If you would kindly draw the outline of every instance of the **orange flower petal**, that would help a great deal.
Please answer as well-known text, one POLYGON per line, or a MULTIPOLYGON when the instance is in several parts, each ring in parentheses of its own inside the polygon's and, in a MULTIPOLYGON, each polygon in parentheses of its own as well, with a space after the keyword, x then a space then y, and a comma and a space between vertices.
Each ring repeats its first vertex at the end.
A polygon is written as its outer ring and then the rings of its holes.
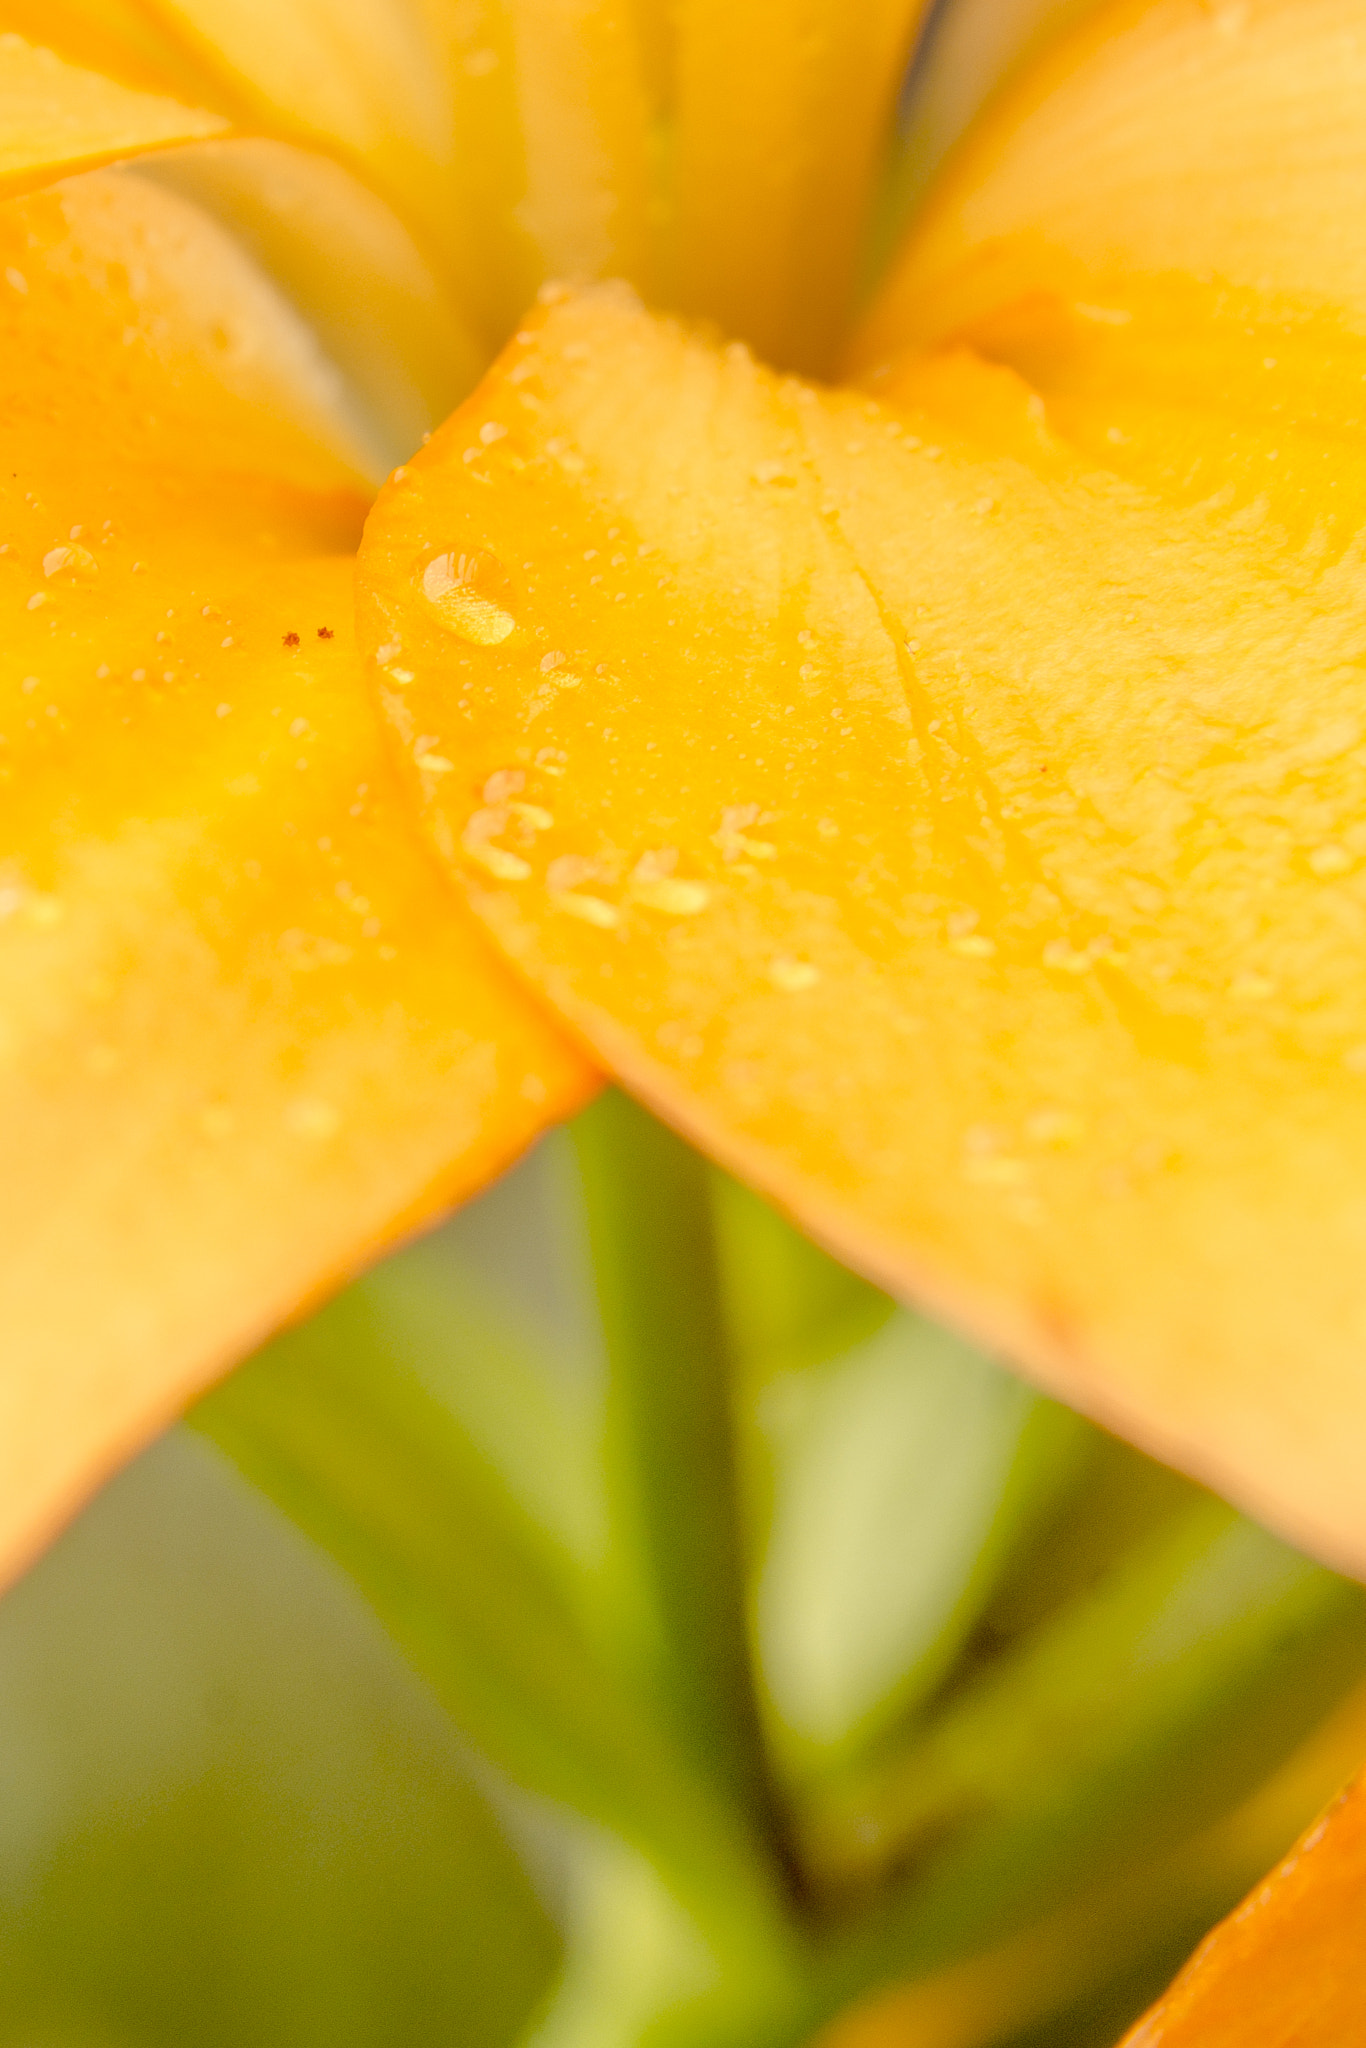
MULTIPOLYGON (((925 1298, 1070 1398, 1341 1560, 1366 1564, 1366 1374, 1366 983, 1362 977, 1366 695, 1360 665, 1366 465, 1324 421, 1337 523, 1312 523, 1324 456, 1283 439, 1305 545, 1256 516, 1240 475, 1214 504, 1138 487, 1050 431, 1045 404, 1020 377, 963 349, 903 373, 885 403, 782 380, 603 289, 549 305, 373 512, 361 556, 363 634, 394 649, 384 690, 435 838, 506 952, 635 1089, 868 1270, 925 1298)), ((1329 321, 1304 330, 1322 410, 1362 388, 1366 346, 1329 321)), ((1181 429, 1218 466, 1228 423, 1195 415, 1181 429)), ((1237 455, 1250 463, 1283 426, 1252 416, 1237 455)))
POLYGON ((63 174, 92 167, 123 156, 222 134, 229 125, 219 115, 127 86, 8 33, 0 36, 0 194, 25 190, 63 174))
POLYGON ((1362 1958, 1366 1951, 1366 1780, 1358 1780, 1241 1907, 1209 1937, 1166 1995, 1127 2038, 1122 2048, 1345 2048, 1363 2036, 1362 1958))
POLYGON ((327 386, 288 317, 223 235, 182 202, 129 175, 105 172, 0 210, 0 316, 6 365, 0 656, 0 1115, 6 1168, 0 1179, 0 1562, 12 1569, 106 1470, 275 1323, 414 1221, 484 1181, 591 1085, 585 1070, 497 969, 405 826, 353 652, 351 539, 366 502, 340 459, 289 420, 290 400, 323 431, 327 386))

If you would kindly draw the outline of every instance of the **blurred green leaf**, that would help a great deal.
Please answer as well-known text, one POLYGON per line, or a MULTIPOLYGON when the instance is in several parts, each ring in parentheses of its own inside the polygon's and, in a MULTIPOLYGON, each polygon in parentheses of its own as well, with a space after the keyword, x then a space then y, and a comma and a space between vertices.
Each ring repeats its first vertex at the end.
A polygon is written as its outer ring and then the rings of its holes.
POLYGON ((733 1178, 712 1168, 712 1195, 721 1289, 732 1345, 746 1372, 761 1376, 832 1357, 870 1335, 894 1312, 894 1302, 813 1243, 766 1200, 733 1178))
POLYGON ((553 1927, 467 1774, 445 1718, 400 1663, 346 1583, 202 1444, 178 1434, 118 1478, 0 1606, 0 2042, 7 2048, 435 2048, 501 2048, 515 2038, 544 1988, 559 1946, 553 1927))
MULTIPOLYGON (((1366 1670, 1366 1592, 1302 1558, 1219 1502, 1199 1495, 1181 1515, 1134 1547, 1106 1575, 951 1696, 914 1749, 865 1781, 859 1801, 827 1815, 817 1856, 847 1875, 903 1872, 836 1942, 831 1966, 845 1997, 854 1983, 939 1969, 1124 1876, 1142 1884, 1143 1872, 1228 1809, 1301 1740, 1366 1670)), ((1162 1915, 1155 1924, 1132 1939, 1159 1939, 1162 1915)))
MULTIPOLYGON (((615 1661, 592 1626, 592 1582, 577 1572, 563 1503, 547 1515, 531 1476, 553 1467, 556 1439, 541 1397, 528 1394, 531 1449, 518 1445, 512 1423, 502 1455, 494 1455, 494 1408, 476 1425, 450 1390, 488 1378, 530 1389, 530 1368, 511 1365, 511 1346, 470 1319, 413 1305, 433 1279, 398 1260, 353 1285, 306 1324, 281 1336, 200 1404, 190 1418, 351 1575, 395 1639, 480 1749, 519 1783, 613 1829, 653 1860, 689 1908, 762 1942, 781 1924, 770 1878, 752 1832, 674 1735, 656 1704, 615 1661)), ((563 1440, 567 1464, 582 1453, 572 1429, 563 1440)), ((447 1276, 445 1299, 460 1280, 447 1276)))
POLYGON ((793 2048, 809 2034, 810 1994, 804 1951, 710 1939, 661 1884, 650 1864, 608 1837, 598 1838, 578 1866, 570 1916, 571 1939, 565 1976, 554 2001, 524 2048, 793 2048))
POLYGON ((945 1676, 1009 1560, 1072 1477, 1091 1431, 1076 1416, 1034 1393, 961 1340, 908 1311, 900 1311, 853 1351, 771 1381, 759 1395, 758 1418, 771 1443, 771 1505, 755 1607, 764 1674, 788 1768, 803 1780, 830 1775, 927 1696, 945 1676))

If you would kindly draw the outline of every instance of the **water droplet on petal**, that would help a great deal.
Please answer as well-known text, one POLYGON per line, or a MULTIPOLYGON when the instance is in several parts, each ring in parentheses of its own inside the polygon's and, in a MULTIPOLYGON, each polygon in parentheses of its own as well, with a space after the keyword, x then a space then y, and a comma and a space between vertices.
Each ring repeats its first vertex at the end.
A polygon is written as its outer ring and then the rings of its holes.
POLYGON ((1089 950, 1076 948, 1066 939, 1050 940, 1044 947, 1042 955, 1044 966, 1065 973, 1080 975, 1089 971, 1093 963, 1093 956, 1089 950))
POLYGON ((302 1097, 289 1104, 285 1112, 284 1121, 288 1130, 295 1135, 318 1141, 334 1136, 341 1123, 340 1113, 334 1105, 320 1098, 302 1097))
POLYGON ((1029 1167, 1027 1162, 1010 1154, 971 1154, 962 1161, 961 1171, 965 1179, 972 1183, 985 1186, 1016 1187, 1028 1179, 1029 1167))
POLYGON ((505 831, 510 821, 507 809, 494 807, 478 810, 468 820, 462 834, 462 845, 467 856, 498 879, 509 881, 526 880, 532 872, 530 865, 518 855, 492 843, 493 839, 505 831))
POLYGON ((710 890, 701 882, 667 877, 652 881, 634 881, 631 886, 631 894, 637 902, 668 915, 681 916, 696 915, 705 909, 710 899, 710 890))
POLYGON ((820 970, 811 962, 785 955, 776 957, 769 965, 768 976, 774 987, 783 993, 798 993, 816 986, 821 978, 820 970))
POLYGON ((74 543, 63 543, 48 551, 43 558, 42 565, 45 576, 50 577, 59 574, 78 579, 93 577, 98 573, 98 565, 93 555, 84 547, 74 543))
POLYGON ((1079 1142, 1085 1131, 1084 1121, 1073 1112, 1061 1108, 1044 1106, 1031 1113, 1025 1121, 1025 1135, 1034 1142, 1045 1146, 1064 1149, 1079 1142))
POLYGON ((555 907, 601 929, 614 929, 620 922, 620 913, 615 907, 600 898, 577 891, 552 891, 551 900, 555 907))
POLYGON ((497 879, 509 881, 526 880, 532 872, 529 864, 520 857, 510 852, 482 841, 470 842, 466 840, 465 850, 469 856, 497 879))
POLYGON ((448 630, 475 645, 498 645, 514 631, 517 622, 511 607, 512 587, 502 564, 490 552, 479 550, 466 553, 444 552, 428 561, 421 574, 421 592, 448 630))

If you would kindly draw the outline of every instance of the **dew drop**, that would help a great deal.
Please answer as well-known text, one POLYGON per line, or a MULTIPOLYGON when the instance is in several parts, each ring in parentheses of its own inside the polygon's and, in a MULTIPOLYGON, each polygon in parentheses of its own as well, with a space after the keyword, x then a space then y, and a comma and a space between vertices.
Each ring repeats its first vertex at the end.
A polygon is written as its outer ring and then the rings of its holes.
POLYGON ((768 969, 768 978, 776 989, 783 993, 799 993, 817 985, 821 978, 820 970, 811 962, 782 954, 772 960, 768 969))
POLYGON ((324 1140, 336 1134, 341 1122, 340 1113, 332 1103, 316 1097, 300 1097, 287 1107, 284 1119, 287 1129, 295 1135, 317 1141, 324 1140))
POLYGON ((635 900, 666 915, 689 916, 698 914, 705 909, 710 899, 710 893, 706 885, 700 882, 670 877, 634 882, 630 888, 635 900))
POLYGON ((50 578, 56 575, 63 575, 77 579, 87 578, 97 574, 98 566, 93 555, 84 547, 75 543, 63 543, 49 550, 43 557, 42 565, 45 576, 50 578))
POLYGON ((1089 950, 1077 948, 1065 939, 1056 939, 1048 942, 1043 949, 1042 958, 1045 966, 1056 971, 1079 975, 1089 971, 1093 963, 1093 955, 1089 950))
POLYGON ((510 607, 511 585, 502 564, 492 554, 482 550, 465 553, 445 552, 428 561, 421 574, 421 591, 448 630, 475 645, 498 645, 512 633, 517 622, 510 607))
POLYGON ((527 879, 532 872, 529 864, 516 854, 481 840, 472 841, 467 837, 464 842, 465 850, 469 857, 499 880, 518 881, 527 879))
POLYGON ((576 891, 551 891, 551 900, 555 907, 600 929, 614 929, 620 922, 620 913, 614 906, 597 897, 576 891))
POLYGON ((509 811, 520 823, 533 832, 541 832, 551 830, 554 824, 553 814, 543 806, 524 802, 513 802, 508 805, 509 811))
POLYGON ((1037 1109, 1028 1116, 1025 1123, 1025 1134, 1031 1141, 1050 1148, 1065 1149, 1078 1143, 1084 1134, 1085 1127, 1082 1119, 1073 1112, 1057 1107, 1045 1106, 1037 1109))
POLYGON ((506 829, 510 820, 506 808, 495 807, 478 810, 468 819, 462 834, 462 845, 467 856, 499 880, 518 881, 527 879, 532 871, 529 863, 516 854, 491 842, 506 829))
POLYGON ((968 1154, 962 1163, 961 1170, 963 1178, 977 1185, 1015 1188, 1028 1179, 1029 1171, 1027 1162, 1015 1156, 1005 1154, 968 1154))

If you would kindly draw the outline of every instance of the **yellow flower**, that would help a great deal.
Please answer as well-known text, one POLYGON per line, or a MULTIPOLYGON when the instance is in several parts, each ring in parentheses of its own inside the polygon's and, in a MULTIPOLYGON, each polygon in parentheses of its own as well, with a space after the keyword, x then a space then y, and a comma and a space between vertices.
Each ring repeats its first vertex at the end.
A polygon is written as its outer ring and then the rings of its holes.
POLYGON ((4 1553, 18 1562, 94 1478, 257 1337, 410 1221, 475 1186, 595 1084, 575 1042, 858 1266, 933 1303, 1056 1390, 1348 1567, 1366 1560, 1359 1450, 1366 1421, 1366 995, 1360 973, 1366 781, 1360 396, 1366 374, 1360 7, 1349 0, 1157 0, 1106 7, 1020 78, 939 181, 871 311, 852 324, 859 239, 916 0, 684 5, 180 0, 143 15, 73 4, 6 12, 0 310, 7 352, 0 974, 5 992, 4 1553), (458 399, 545 277, 628 278, 650 302, 706 316, 756 351, 659 317, 617 284, 546 292, 474 395, 386 487, 360 545, 360 645, 405 758, 391 770, 356 654, 352 559, 373 478, 458 399), (436 876, 427 847, 454 871, 510 975, 436 876))
POLYGON ((1349 1569, 1364 1561, 1366 994, 1357 964, 1366 837, 1362 390, 1366 267, 1354 230, 1366 169, 1355 110, 1357 9, 1338 0, 1228 8, 1171 1, 1105 10, 1007 94, 937 186, 848 350, 843 388, 810 386, 644 311, 617 287, 547 298, 477 393, 380 497, 360 553, 361 628, 433 836, 504 952, 615 1074, 863 1269, 935 1306, 1060 1393, 1349 1569))

